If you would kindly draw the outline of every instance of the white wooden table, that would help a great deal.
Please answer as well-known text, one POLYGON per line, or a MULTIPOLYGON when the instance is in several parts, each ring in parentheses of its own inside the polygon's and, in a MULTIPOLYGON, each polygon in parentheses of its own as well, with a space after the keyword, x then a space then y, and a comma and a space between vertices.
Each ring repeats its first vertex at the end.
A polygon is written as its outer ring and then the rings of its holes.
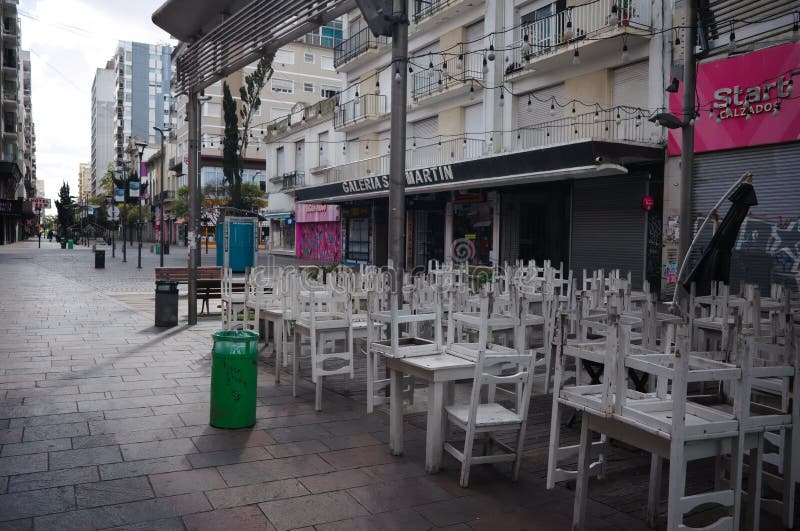
POLYGON ((402 455, 404 439, 403 426, 402 375, 409 374, 428 383, 426 442, 426 459, 425 468, 428 473, 438 472, 442 460, 444 427, 445 423, 444 408, 453 398, 453 384, 456 380, 473 378, 475 369, 474 362, 448 354, 433 355, 404 358, 385 357, 385 362, 390 371, 390 449, 393 455, 402 455))

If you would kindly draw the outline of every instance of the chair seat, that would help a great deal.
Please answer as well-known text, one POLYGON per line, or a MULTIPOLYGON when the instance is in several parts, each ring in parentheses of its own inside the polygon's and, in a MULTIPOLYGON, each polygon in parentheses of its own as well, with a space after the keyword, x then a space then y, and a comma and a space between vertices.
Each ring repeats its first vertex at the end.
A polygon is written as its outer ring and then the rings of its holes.
POLYGON ((223 301, 234 304, 244 304, 245 300, 245 293, 233 293, 227 294, 222 298, 223 301))
MULTIPOLYGON (((477 409, 476 422, 476 427, 485 427, 507 425, 513 426, 520 424, 522 420, 518 414, 505 408, 501 405, 496 403, 491 403, 487 404, 480 404, 477 409)), ((469 404, 459 405, 447 406, 446 411, 451 420, 457 424, 464 425, 468 422, 469 410, 469 404)))

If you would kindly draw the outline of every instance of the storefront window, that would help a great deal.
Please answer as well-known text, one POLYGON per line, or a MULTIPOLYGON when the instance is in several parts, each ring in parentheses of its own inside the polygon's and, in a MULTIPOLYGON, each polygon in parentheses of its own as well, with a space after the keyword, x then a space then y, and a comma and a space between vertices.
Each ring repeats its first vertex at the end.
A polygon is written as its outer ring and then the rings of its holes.
POLYGON ((287 219, 272 219, 270 227, 270 246, 272 250, 293 251, 295 247, 295 227, 294 223, 287 223, 287 219))
POLYGON ((457 203, 453 205, 453 235, 454 241, 461 240, 469 240, 474 247, 474 254, 469 259, 469 263, 475 265, 491 265, 492 239, 492 223, 493 213, 492 202, 475 202, 473 203, 457 203))
POLYGON ((369 218, 348 218, 346 221, 346 259, 361 262, 369 262, 369 218))

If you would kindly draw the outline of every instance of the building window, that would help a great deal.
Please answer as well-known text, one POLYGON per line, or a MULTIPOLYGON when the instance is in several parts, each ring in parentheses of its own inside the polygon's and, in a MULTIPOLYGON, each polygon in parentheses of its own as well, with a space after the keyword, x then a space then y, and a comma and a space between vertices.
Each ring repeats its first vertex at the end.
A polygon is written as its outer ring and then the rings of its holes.
POLYGON ((324 56, 320 56, 320 65, 323 70, 335 71, 333 70, 335 70, 334 66, 333 57, 324 56))
POLYGON ((252 116, 255 117, 260 117, 261 115, 261 109, 260 104, 259 106, 254 108, 252 112, 252 116))
POLYGON ((278 120, 284 118, 290 114, 290 110, 286 109, 271 108, 270 111, 270 121, 278 120))
POLYGON ((294 64, 295 60, 294 52, 289 51, 285 50, 278 50, 274 57, 274 62, 279 63, 285 65, 294 64))
POLYGON ((360 217, 358 218, 346 218, 346 247, 345 251, 346 259, 358 262, 369 262, 369 217, 360 217))
POLYGON ((271 81, 272 92, 279 93, 290 94, 294 94, 294 83, 290 80, 281 79, 277 78, 273 78, 271 81))
POLYGON ((203 102, 203 116, 206 117, 217 117, 217 118, 221 116, 221 104, 217 103, 207 102, 203 102))
POLYGON ((314 54, 306 52, 305 54, 304 52, 304 62, 307 63, 312 63, 312 65, 315 61, 315 57, 314 54))
POLYGON ((312 83, 304 82, 303 85, 303 91, 309 93, 313 93, 314 91, 314 84, 312 83))
POLYGON ((320 92, 321 97, 324 98, 329 98, 334 96, 338 93, 338 89, 336 87, 326 86, 322 86, 320 92))

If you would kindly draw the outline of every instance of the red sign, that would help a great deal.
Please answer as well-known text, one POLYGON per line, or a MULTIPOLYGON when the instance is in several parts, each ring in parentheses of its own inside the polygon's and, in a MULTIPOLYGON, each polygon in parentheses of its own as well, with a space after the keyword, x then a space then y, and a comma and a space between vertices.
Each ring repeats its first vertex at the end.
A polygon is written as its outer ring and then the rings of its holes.
POLYGON ((655 205, 655 201, 653 197, 649 195, 643 197, 641 203, 643 210, 647 211, 648 212, 652 211, 655 205))
MULTIPOLYGON (((800 64, 800 43, 790 43, 699 65, 697 71, 697 99, 700 116, 695 120, 695 152, 703 152, 750 146, 788 142, 800 139, 800 102, 792 97, 794 87, 791 74, 800 64), (713 117, 708 114, 713 110, 713 117)), ((681 129, 669 130, 668 155, 680 155, 681 129)), ((682 113, 682 85, 677 93, 670 93, 670 111, 680 118, 682 113)))

